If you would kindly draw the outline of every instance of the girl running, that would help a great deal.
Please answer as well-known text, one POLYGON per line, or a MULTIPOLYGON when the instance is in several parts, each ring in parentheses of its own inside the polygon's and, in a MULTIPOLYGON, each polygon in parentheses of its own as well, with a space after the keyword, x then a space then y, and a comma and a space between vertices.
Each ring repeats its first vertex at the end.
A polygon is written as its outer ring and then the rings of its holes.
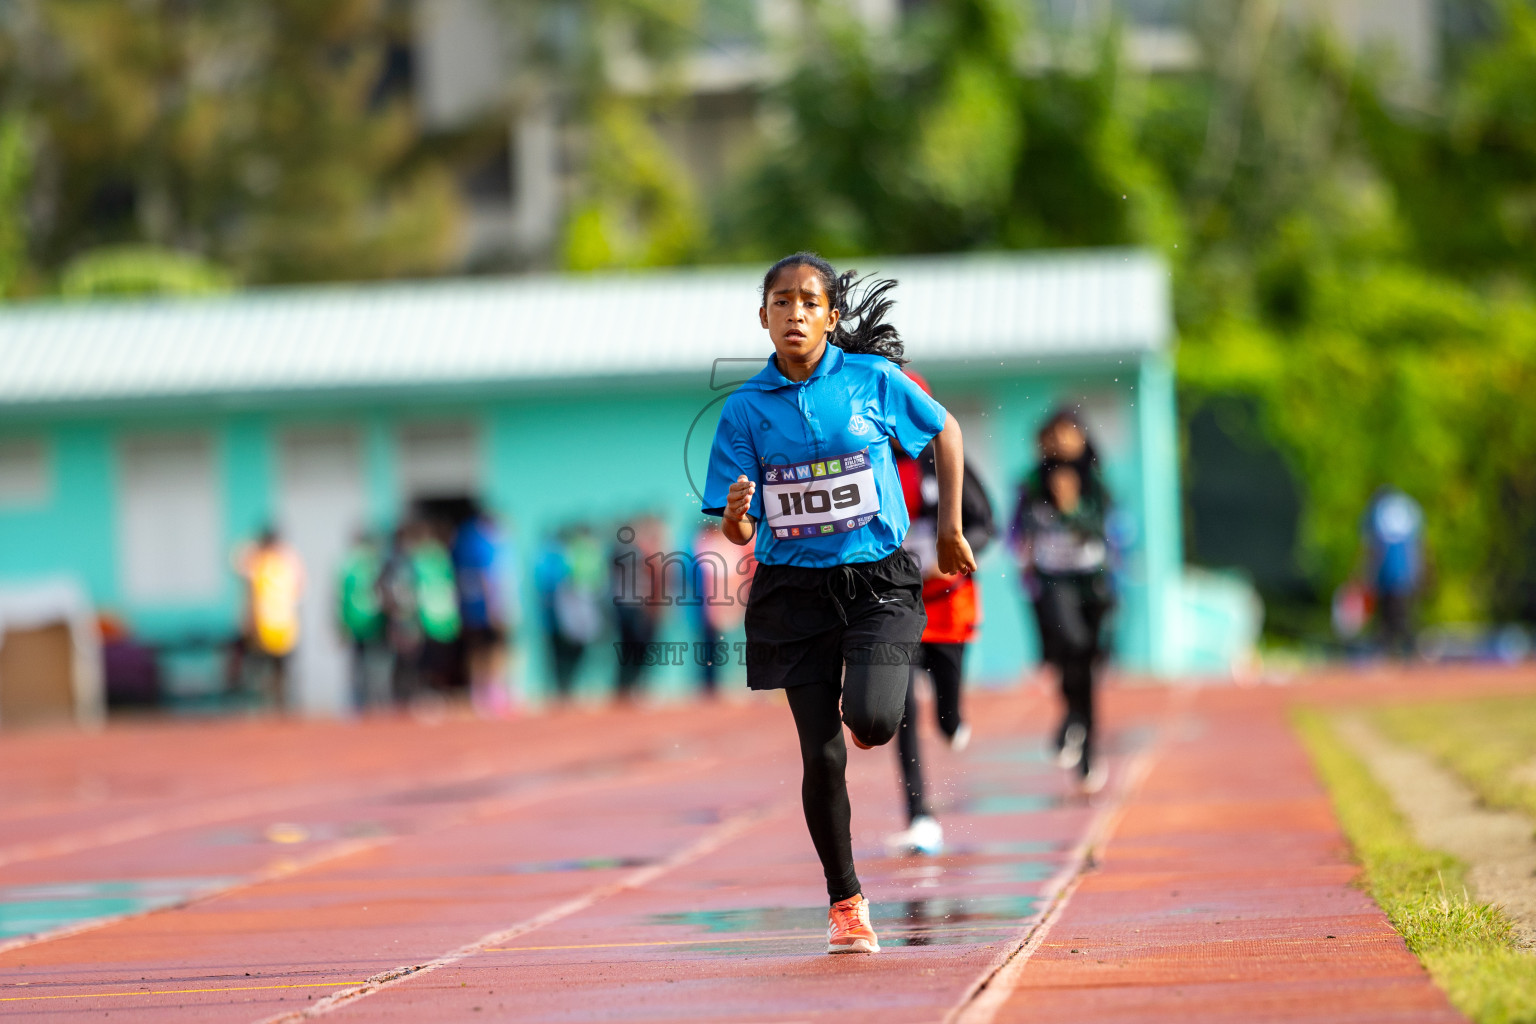
POLYGON ((1095 676, 1104 651, 1101 629, 1112 606, 1106 527, 1110 499, 1101 479, 1097 455, 1081 423, 1071 411, 1059 410, 1041 428, 1038 437, 1041 461, 1020 486, 1010 534, 1022 575, 1035 606, 1043 660, 1059 669, 1065 713, 1054 740, 1060 767, 1078 772, 1083 790, 1090 794, 1102 789, 1107 776, 1095 749, 1095 676))
POLYGON ((890 443, 917 453, 933 442, 940 494, 935 556, 941 573, 973 572, 976 564, 961 529, 962 437, 954 419, 899 370, 904 348, 894 327, 884 322, 892 281, 876 281, 854 300, 854 273, 839 274, 818 255, 799 253, 780 260, 765 274, 759 317, 775 348, 765 367, 725 401, 713 444, 704 498, 704 513, 722 516, 722 532, 736 545, 756 544, 757 570, 745 615, 748 685, 754 690, 786 688, 803 758, 802 804, 810 835, 823 866, 829 895, 828 953, 879 951, 853 861, 843 725, 863 750, 890 741, 902 720, 912 656, 925 625, 918 566, 901 545, 909 523, 890 443))

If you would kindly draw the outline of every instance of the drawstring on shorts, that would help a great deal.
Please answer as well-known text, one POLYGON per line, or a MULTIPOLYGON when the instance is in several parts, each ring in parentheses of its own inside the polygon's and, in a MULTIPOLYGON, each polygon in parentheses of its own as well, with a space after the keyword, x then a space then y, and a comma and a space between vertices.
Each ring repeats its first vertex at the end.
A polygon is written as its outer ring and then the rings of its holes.
POLYGON ((864 588, 877 603, 882 600, 867 577, 853 568, 851 564, 840 564, 831 568, 824 577, 819 588, 822 594, 829 598, 837 610, 840 619, 846 625, 848 621, 844 602, 852 603, 859 598, 858 584, 862 583, 864 588))

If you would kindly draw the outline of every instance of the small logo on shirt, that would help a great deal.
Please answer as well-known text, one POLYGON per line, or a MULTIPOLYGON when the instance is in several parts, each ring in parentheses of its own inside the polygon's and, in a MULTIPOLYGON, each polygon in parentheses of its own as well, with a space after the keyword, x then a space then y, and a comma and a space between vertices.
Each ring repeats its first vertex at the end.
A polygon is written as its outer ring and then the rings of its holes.
POLYGON ((770 468, 766 470, 765 477, 766 482, 772 483, 778 481, 778 470, 775 468, 770 468))
POLYGON ((808 465, 802 465, 794 467, 796 475, 799 479, 807 479, 811 478, 811 467, 808 465))
POLYGON ((780 538, 785 538, 789 536, 789 530, 784 528, 775 529, 775 535, 780 538))
POLYGON ((820 528, 821 534, 829 534, 834 532, 835 527, 831 524, 823 524, 820 528))
POLYGON ((869 432, 870 426, 869 422, 860 414, 857 413, 853 415, 848 424, 848 428, 851 433, 858 435, 863 435, 869 432))
POLYGON ((827 471, 825 462, 817 462, 812 465, 812 474, 817 477, 825 476, 827 471))

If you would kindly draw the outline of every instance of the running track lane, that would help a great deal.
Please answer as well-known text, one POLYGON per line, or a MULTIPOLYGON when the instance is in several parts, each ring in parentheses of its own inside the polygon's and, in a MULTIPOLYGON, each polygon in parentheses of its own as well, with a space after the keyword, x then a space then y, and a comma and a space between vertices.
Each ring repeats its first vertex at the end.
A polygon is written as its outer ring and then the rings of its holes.
MULTIPOLYGON (((867 888, 894 897, 878 903, 889 954, 882 958, 829 958, 821 953, 825 906, 818 871, 798 811, 792 727, 785 708, 773 699, 746 706, 574 715, 488 728, 475 722, 420 731, 427 739, 426 758, 397 742, 390 768, 407 774, 453 747, 487 762, 476 784, 341 799, 319 792, 315 804, 284 811, 317 835, 346 835, 348 826, 370 818, 382 831, 367 846, 177 907, 0 954, 0 1015, 251 1021, 280 1016, 374 977, 382 983, 330 1004, 335 1018, 388 1016, 403 1001, 410 1019, 455 1018, 484 1003, 464 972, 506 979, 522 1002, 497 1008, 521 1019, 613 1016, 677 1019, 682 997, 707 1020, 726 1019, 720 996, 735 991, 745 1020, 797 1009, 820 1014, 869 1002, 875 989, 849 988, 830 966, 847 959, 879 991, 881 1003, 911 1008, 895 1020, 940 1017, 1029 920, 1039 915, 1040 898, 1069 862, 1093 808, 1060 804, 1061 777, 1041 761, 1037 735, 1048 723, 1032 696, 977 700, 978 739, 963 761, 936 747, 933 774, 956 854, 940 862, 885 860, 879 839, 899 825, 893 752, 854 754, 858 840, 867 888), (570 758, 569 778, 549 769, 554 749, 520 760, 505 751, 538 747, 539 736, 563 730, 565 743, 630 751, 594 771, 586 759, 570 758), (666 999, 636 999, 625 970, 643 975, 657 962, 716 979, 714 993, 676 987, 676 981, 654 980, 666 999), (805 984, 785 986, 784 974, 806 970, 805 984), (918 971, 903 970, 899 959, 922 958, 918 971)), ((238 876, 262 852, 260 815, 189 826, 171 800, 165 829, 115 843, 77 844, 0 868, 0 889, 148 876, 154 867, 238 876)), ((187 750, 165 751, 164 736, 141 728, 145 744, 117 749, 144 790, 167 790, 184 772, 201 800, 205 774, 230 768, 262 774, 263 749, 295 753, 288 732, 324 738, 324 752, 311 752, 314 774, 282 772, 282 784, 301 788, 379 770, 380 758, 350 748, 410 736, 396 723, 314 732, 314 726, 268 727, 271 742, 223 744, 224 757, 201 764, 187 750), (158 757, 167 773, 154 779, 143 761, 158 757)), ((74 745, 84 771, 113 771, 93 763, 90 738, 54 737, 63 747, 74 745)), ((78 833, 83 811, 61 799, 56 818, 78 833)), ((67 769, 41 773, 55 793, 69 793, 67 769)), ((46 810, 47 800, 31 793, 29 809, 46 810)))
MULTIPOLYGON (((318 838, 284 853, 290 868, 176 908, 0 953, 0 1018, 278 1021, 326 1005, 325 1020, 517 1019, 522 1020, 1002 1020, 1304 1017, 1308 1005, 1329 1019, 1456 1020, 1370 904, 1351 889, 1336 830, 1280 722, 1282 697, 1213 690, 1190 701, 1126 812, 1060 804, 1061 777, 1039 761, 1038 740, 1052 714, 1026 693, 982 698, 973 705, 979 738, 967 755, 931 754, 953 853, 935 862, 880 858, 879 836, 899 824, 890 752, 853 754, 856 844, 887 952, 872 958, 820 954, 824 901, 795 800, 788 713, 778 704, 565 716, 500 726, 451 722, 435 730, 384 721, 349 730, 266 724, 261 743, 207 743, 217 759, 166 751, 164 731, 141 726, 138 745, 108 733, 146 791, 174 818, 181 784, 195 804, 226 775, 279 775, 279 787, 318 787, 313 805, 289 804, 318 838), (1099 869, 1075 873, 1080 841, 1095 827, 1113 830, 1099 869), (302 857, 350 841, 327 824, 362 820, 386 827, 305 867, 302 857), (277 771, 263 764, 269 752, 308 756, 277 771), (404 791, 382 786, 386 774, 426 780, 404 791), (319 790, 337 783, 363 786, 356 800, 319 790), (1260 921, 1232 940, 1223 930, 1239 920, 1260 921), (1072 898, 1052 904, 1050 894, 1063 884, 1072 898), (460 773, 479 781, 429 783, 460 773), (1309 937, 1325 923, 1335 940, 1309 937)), ((196 866, 255 845, 258 816, 176 828, 0 868, 0 893, 14 870, 64 883, 127 877, 150 862, 196 866)), ((120 779, 92 756, 92 738, 28 737, 26 771, 46 784, 0 793, 0 823, 22 804, 33 825, 51 816, 78 836, 100 795, 78 778, 120 779)), ((1108 700, 1119 746, 1143 749, 1168 704, 1166 691, 1127 691, 1108 700)), ((1305 691, 1321 700, 1371 695, 1369 685, 1305 691)), ((16 745, 0 752, 8 776, 16 745)))

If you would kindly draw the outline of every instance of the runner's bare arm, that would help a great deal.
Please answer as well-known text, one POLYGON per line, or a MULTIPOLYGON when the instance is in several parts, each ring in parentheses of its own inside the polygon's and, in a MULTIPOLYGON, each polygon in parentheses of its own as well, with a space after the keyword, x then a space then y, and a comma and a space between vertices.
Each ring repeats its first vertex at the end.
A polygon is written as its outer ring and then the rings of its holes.
POLYGON ((948 575, 958 572, 971 573, 977 569, 974 555, 962 532, 961 503, 964 475, 963 441, 960 427, 952 415, 946 414, 945 427, 932 441, 935 457, 935 466, 939 487, 937 540, 938 568, 940 573, 948 575))
POLYGON ((752 500, 756 485, 743 474, 728 489, 728 499, 722 518, 722 531, 726 538, 735 544, 744 545, 751 543, 755 535, 755 520, 746 513, 752 500))

